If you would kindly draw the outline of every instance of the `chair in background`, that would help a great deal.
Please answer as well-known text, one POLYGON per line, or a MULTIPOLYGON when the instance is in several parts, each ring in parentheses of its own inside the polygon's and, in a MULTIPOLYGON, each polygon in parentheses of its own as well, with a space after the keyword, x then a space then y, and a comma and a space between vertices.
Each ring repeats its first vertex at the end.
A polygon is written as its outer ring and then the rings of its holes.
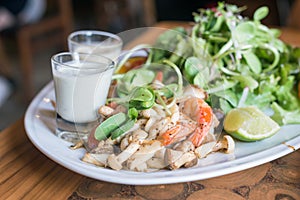
POLYGON ((29 101, 32 97, 34 93, 33 74, 34 74, 33 63, 33 57, 35 52, 40 51, 53 45, 62 44, 66 47, 66 39, 68 35, 72 30, 73 25, 72 16, 73 15, 72 8, 72 4, 71 0, 47 0, 47 5, 46 12, 42 19, 35 23, 23 26, 18 28, 16 32, 16 36, 20 59, 20 64, 22 76, 22 83, 25 101, 29 101))
POLYGON ((98 0, 94 0, 95 6, 95 10, 97 22, 98 27, 105 30, 115 32, 119 32, 134 28, 153 25, 156 21, 155 0, 104 0, 100 1, 98 0))
POLYGON ((300 0, 294 0, 293 5, 292 3, 291 8, 287 21, 287 26, 291 28, 300 29, 300 19, 299 21, 300 15, 300 0))

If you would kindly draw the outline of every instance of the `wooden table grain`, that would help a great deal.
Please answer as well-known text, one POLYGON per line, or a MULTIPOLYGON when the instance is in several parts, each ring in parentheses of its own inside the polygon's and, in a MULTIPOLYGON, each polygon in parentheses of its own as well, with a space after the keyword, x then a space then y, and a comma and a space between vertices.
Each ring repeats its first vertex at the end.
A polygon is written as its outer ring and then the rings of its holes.
MULTIPOLYGON (((92 179, 75 173, 65 168, 54 162, 41 153, 27 138, 22 118, 0 133, 0 199, 69 199, 73 200, 96 199, 114 199, 121 200, 125 199, 146 200, 154 200, 169 199, 180 200, 185 199, 189 200, 210 199, 229 199, 236 200, 245 199, 249 200, 266 199, 288 199, 292 200, 300 199, 300 149, 281 158, 250 169, 218 177, 205 180, 173 184, 141 186, 116 184, 92 179)), ((283 28, 283 40, 288 41, 300 46, 300 32, 283 28)), ((146 32, 126 47, 128 48, 142 42, 151 42, 153 39, 153 34, 146 32)), ((155 26, 169 28, 182 23, 171 22, 164 22, 155 26)), ((156 29, 155 34, 159 33, 156 29)))

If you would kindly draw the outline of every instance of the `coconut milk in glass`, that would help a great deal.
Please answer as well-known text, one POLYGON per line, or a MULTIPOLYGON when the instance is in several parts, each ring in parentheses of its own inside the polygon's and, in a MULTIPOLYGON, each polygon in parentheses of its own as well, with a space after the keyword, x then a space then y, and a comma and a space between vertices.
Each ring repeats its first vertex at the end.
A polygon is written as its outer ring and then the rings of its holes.
POLYGON ((97 111, 100 106, 105 104, 114 68, 114 62, 110 59, 102 56, 79 53, 64 52, 54 55, 51 59, 56 101, 56 108, 57 118, 56 116, 57 127, 56 132, 58 136, 66 140, 73 142, 84 139, 93 127, 97 125, 99 121, 99 116, 97 111))

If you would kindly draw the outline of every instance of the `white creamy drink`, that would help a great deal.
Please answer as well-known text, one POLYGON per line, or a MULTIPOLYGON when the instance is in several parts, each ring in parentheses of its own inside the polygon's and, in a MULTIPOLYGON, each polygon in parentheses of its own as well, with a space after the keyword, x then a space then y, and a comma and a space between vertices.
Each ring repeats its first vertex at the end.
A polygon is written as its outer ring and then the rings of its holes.
POLYGON ((106 100, 113 71, 113 67, 106 64, 97 63, 97 64, 90 62, 82 63, 71 61, 63 64, 67 65, 75 67, 74 68, 70 67, 69 68, 63 67, 59 68, 53 72, 53 76, 55 87, 56 102, 57 108, 57 113, 64 119, 71 122, 82 123, 86 123, 94 121, 98 119, 97 110, 100 105, 104 105, 106 100), (80 68, 80 70, 76 69, 76 68, 80 68), (90 68, 87 70, 85 69, 90 68))

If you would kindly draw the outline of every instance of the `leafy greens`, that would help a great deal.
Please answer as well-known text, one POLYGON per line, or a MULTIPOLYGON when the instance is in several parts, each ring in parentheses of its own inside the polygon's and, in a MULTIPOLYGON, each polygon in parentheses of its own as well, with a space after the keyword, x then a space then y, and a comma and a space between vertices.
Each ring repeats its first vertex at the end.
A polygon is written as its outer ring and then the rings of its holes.
POLYGON ((282 124, 293 123, 300 123, 294 120, 281 120, 285 115, 291 116, 287 113, 292 112, 292 116, 300 118, 300 105, 295 87, 300 78, 299 71, 300 53, 300 49, 289 45, 280 40, 280 31, 277 29, 269 28, 260 22, 267 16, 269 11, 267 7, 262 7, 256 10, 252 20, 241 16, 241 12, 246 8, 224 3, 219 3, 217 7, 212 9, 199 9, 199 13, 194 13, 194 18, 195 22, 190 33, 181 27, 166 31, 159 36, 157 42, 151 47, 147 63, 162 63, 167 61, 177 65, 183 74, 185 79, 191 84, 195 84, 208 91, 211 96, 215 96, 219 99, 218 103, 222 110, 225 112, 240 105, 255 105, 263 110, 271 107, 276 110, 274 119, 282 124), (245 94, 245 90, 250 91, 245 94))

